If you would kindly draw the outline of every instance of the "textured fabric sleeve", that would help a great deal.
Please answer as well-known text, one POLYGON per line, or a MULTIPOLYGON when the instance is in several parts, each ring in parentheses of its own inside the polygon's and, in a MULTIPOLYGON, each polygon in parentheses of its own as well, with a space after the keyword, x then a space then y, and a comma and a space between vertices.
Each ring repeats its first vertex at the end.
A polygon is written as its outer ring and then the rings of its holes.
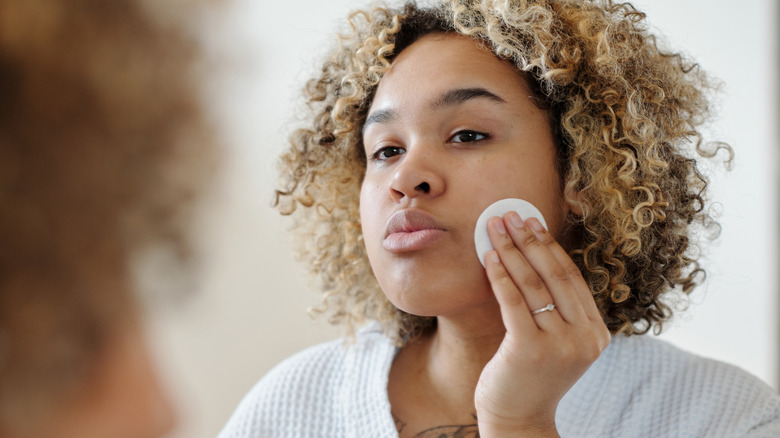
POLYGON ((722 436, 780 438, 780 396, 765 383, 754 376, 736 367, 715 361, 700 360, 699 365, 690 367, 681 375, 689 384, 678 383, 690 390, 691 416, 700 421, 703 432, 697 436, 722 436))
POLYGON ((556 418, 562 436, 583 437, 678 437, 682 438, 705 437, 780 437, 780 396, 765 383, 741 369, 724 363, 695 356, 659 340, 637 336, 626 338, 617 336, 602 356, 569 392, 561 402, 556 418))
POLYGON ((397 349, 374 324, 360 329, 354 342, 345 344, 342 339, 312 347, 283 361, 259 381, 242 400, 217 438, 341 438, 348 437, 397 438, 386 389, 389 370, 397 349))
MULTIPOLYGON (((750 410, 751 414, 748 423, 748 430, 745 436, 756 438, 776 438, 780 437, 780 396, 767 387, 766 389, 754 395, 750 394, 745 395, 744 398, 751 401, 752 406, 750 410)), ((767 385, 759 381, 754 387, 761 388, 767 385)))
POLYGON ((338 416, 333 411, 336 407, 334 392, 341 386, 342 374, 338 372, 344 359, 344 353, 341 341, 334 341, 307 349, 283 361, 262 378, 241 401, 217 438, 244 438, 291 437, 312 436, 308 433, 313 430, 336 432, 343 429, 343 425, 336 424, 338 416))

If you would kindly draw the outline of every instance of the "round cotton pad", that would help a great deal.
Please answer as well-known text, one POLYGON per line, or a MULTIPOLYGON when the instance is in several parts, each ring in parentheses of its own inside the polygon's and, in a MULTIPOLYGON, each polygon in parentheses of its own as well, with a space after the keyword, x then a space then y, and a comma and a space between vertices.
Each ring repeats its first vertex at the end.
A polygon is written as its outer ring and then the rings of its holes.
POLYGON ((488 220, 494 216, 502 217, 507 213, 511 211, 516 211, 523 220, 533 217, 537 218, 546 229, 547 225, 540 211, 533 205, 525 200, 513 198, 506 198, 498 201, 487 207, 480 216, 477 221, 474 236, 476 249, 479 259, 484 267, 486 253, 493 249, 493 247, 490 241, 487 229, 488 220))

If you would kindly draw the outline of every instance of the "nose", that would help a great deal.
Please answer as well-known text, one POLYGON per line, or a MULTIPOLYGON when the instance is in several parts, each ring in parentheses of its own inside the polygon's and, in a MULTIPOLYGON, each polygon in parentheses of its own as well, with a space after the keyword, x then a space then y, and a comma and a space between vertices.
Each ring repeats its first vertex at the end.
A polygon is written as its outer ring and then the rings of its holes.
POLYGON ((432 156, 431 152, 421 148, 411 148, 403 156, 402 162, 398 164, 391 183, 391 195, 397 201, 407 198, 426 197, 435 197, 444 192, 446 184, 443 174, 443 162, 432 156))

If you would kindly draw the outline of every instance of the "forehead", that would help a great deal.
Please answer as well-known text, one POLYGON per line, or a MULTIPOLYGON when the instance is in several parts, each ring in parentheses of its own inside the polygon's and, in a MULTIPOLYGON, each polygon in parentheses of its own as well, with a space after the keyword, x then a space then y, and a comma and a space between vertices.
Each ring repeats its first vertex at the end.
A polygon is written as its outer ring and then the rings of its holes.
POLYGON ((405 98, 419 100, 425 96, 438 95, 450 89, 468 87, 481 87, 507 95, 518 94, 527 98, 530 89, 525 74, 515 68, 512 64, 497 57, 479 41, 461 35, 449 34, 430 34, 422 37, 401 52, 392 63, 390 68, 380 82, 371 107, 397 106, 405 98))

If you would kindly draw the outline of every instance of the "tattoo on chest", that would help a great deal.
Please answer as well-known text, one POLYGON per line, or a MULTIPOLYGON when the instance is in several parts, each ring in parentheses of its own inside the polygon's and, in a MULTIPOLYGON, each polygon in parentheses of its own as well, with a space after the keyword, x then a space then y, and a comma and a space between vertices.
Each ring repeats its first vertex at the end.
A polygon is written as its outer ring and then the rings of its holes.
MULTIPOLYGON (((450 425, 436 426, 422 431, 414 435, 414 438, 479 438, 478 425, 476 422, 476 416, 474 416, 475 422, 474 424, 459 425, 450 425)), ((406 423, 393 414, 394 421, 399 434, 403 431, 406 426, 406 423)))
POLYGON ((397 430, 399 434, 402 432, 406 425, 406 423, 404 422, 398 417, 393 413, 391 413, 397 430))
POLYGON ((469 425, 451 425, 434 427, 423 431, 415 435, 415 438, 479 438, 478 428, 476 424, 471 424, 469 425))

